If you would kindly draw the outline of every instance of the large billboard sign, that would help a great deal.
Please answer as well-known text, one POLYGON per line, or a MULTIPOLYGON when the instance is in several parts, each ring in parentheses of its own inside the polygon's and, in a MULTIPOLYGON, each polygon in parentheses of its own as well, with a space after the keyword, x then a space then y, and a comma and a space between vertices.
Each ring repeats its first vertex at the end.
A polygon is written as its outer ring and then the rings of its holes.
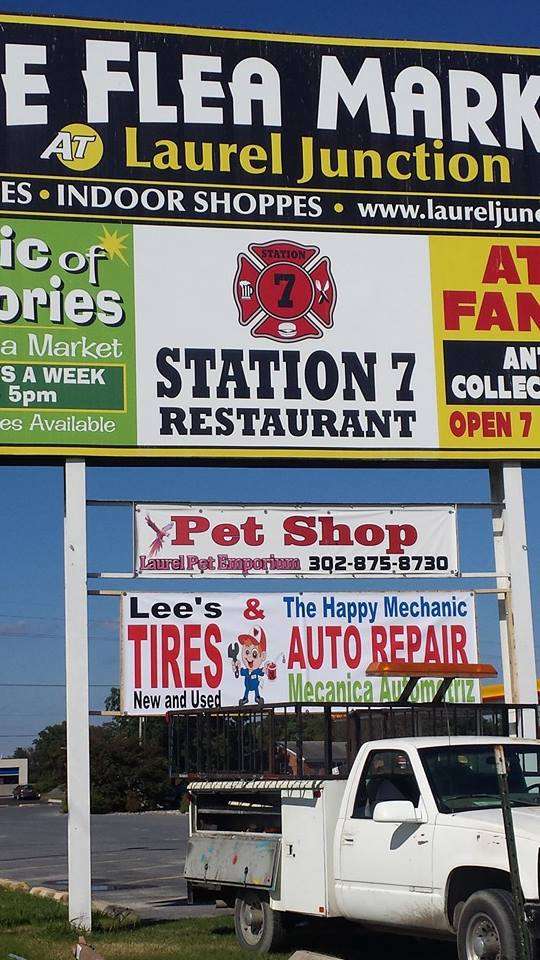
MULTIPOLYGON (((129 593, 122 599, 121 651, 121 708, 129 714, 162 714, 172 710, 282 702, 322 704, 327 701, 367 703, 396 701, 405 681, 366 677, 366 669, 371 662, 408 661, 429 664, 465 664, 477 661, 474 595, 469 592, 440 592, 360 593, 254 593, 163 594, 129 593)), ((456 680, 449 696, 457 702, 474 702, 477 691, 474 681, 456 680)), ((436 688, 434 680, 425 680, 415 695, 422 701, 431 702, 436 688)))
POLYGON ((195 223, 211 222, 334 227, 402 227, 415 230, 492 230, 507 222, 510 230, 534 230, 540 144, 538 51, 441 43, 327 38, 2 15, 2 85, 3 173, 2 208, 39 211, 39 215, 152 220, 195 223), (520 210, 533 207, 532 221, 520 210), (506 217, 506 210, 517 210, 516 219, 506 217), (488 202, 503 196, 513 203, 488 202))
POLYGON ((443 44, 302 37, 1 15, 0 96, 3 159, 0 189, 0 454, 226 458, 523 459, 539 457, 540 206, 537 195, 540 142, 538 51, 443 44))
POLYGON ((386 507, 313 505, 308 507, 267 505, 202 505, 137 503, 135 507, 135 545, 134 572, 141 577, 237 577, 241 576, 314 578, 323 577, 423 576, 436 577, 458 575, 458 556, 456 510, 454 506, 400 506, 386 507))

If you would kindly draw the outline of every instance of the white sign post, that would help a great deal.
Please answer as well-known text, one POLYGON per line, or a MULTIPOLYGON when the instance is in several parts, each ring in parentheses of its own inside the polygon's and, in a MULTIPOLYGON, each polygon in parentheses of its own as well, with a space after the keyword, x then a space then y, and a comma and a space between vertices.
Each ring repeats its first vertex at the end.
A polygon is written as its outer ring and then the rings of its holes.
MULTIPOLYGON (((510 580, 510 593, 500 594, 499 609, 500 637, 506 702, 535 704, 539 701, 536 686, 536 669, 525 512, 521 464, 507 464, 502 465, 493 464, 489 467, 492 497, 499 505, 494 512, 493 527, 496 568, 499 574, 506 574, 510 580)), ((523 731, 524 735, 537 736, 534 723, 530 729, 523 731)))
POLYGON ((91 930, 91 870, 90 815, 89 736, 87 596, 86 570, 87 566, 86 543, 86 489, 84 460, 67 460, 65 465, 64 546, 65 580, 66 693, 67 744, 68 856, 69 921, 86 930, 91 930))

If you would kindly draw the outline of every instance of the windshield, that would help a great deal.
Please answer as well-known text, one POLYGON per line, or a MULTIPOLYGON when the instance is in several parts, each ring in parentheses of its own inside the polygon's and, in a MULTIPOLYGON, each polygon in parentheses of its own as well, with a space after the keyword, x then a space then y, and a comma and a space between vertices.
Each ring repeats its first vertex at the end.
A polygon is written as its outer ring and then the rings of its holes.
MULTIPOLYGON (((422 749, 419 753, 439 810, 446 813, 486 808, 500 808, 499 786, 495 766, 494 750, 492 745, 471 746, 461 745, 422 749)), ((540 748, 505 745, 510 800, 513 806, 540 806, 540 748)))

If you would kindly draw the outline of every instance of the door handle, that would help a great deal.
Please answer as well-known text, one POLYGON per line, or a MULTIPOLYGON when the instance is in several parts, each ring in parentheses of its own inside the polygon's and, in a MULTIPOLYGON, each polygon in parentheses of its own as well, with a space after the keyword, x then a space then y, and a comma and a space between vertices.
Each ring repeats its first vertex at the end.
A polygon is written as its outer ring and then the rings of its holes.
POLYGON ((349 835, 347 836, 348 835, 344 836, 343 837, 343 843, 349 845, 353 845, 354 843, 354 837, 349 835))

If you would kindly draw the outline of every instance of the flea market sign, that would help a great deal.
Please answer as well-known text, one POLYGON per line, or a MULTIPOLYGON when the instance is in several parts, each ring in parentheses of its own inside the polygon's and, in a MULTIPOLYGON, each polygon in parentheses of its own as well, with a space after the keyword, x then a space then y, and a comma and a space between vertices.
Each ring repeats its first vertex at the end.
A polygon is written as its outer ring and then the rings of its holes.
POLYGON ((537 193, 540 141, 540 61, 535 50, 271 35, 1 14, 0 76, 3 159, 0 180, 0 453, 124 456, 411 459, 536 458, 540 453, 540 208, 537 193))

